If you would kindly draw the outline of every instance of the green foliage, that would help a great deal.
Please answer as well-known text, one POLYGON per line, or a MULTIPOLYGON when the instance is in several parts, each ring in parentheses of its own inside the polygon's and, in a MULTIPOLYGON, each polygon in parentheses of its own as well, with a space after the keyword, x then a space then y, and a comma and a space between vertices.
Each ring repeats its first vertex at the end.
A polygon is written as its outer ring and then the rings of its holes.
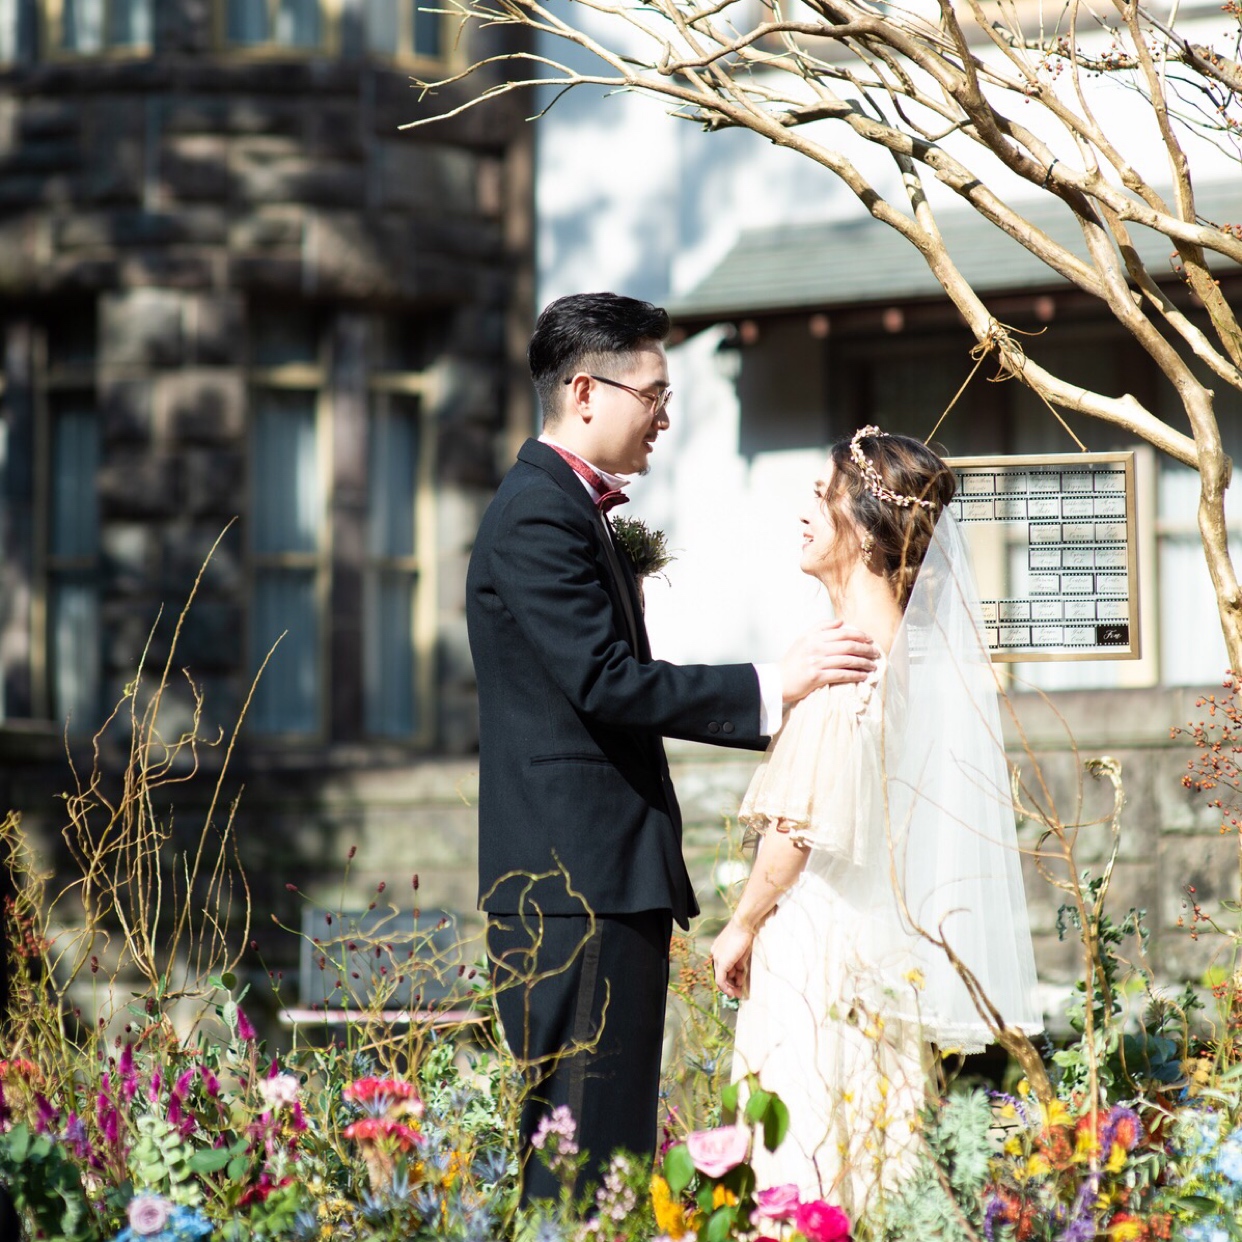
POLYGON ((130 1150, 128 1162, 135 1188, 165 1194, 171 1202, 198 1207, 203 1201, 203 1193, 195 1176, 196 1170, 216 1156, 214 1151, 195 1151, 174 1125, 165 1118, 149 1114, 138 1117, 135 1123, 137 1136, 130 1150))
POLYGON ((993 1150, 988 1134, 993 1118, 986 1093, 976 1090, 955 1094, 930 1106, 923 1114, 922 1145, 914 1168, 895 1189, 882 1196, 871 1224, 874 1238, 903 1242, 907 1239, 935 1239, 939 1242, 975 1242, 983 1228, 983 1192, 988 1180, 993 1150))
POLYGON ((0 1179, 7 1187, 17 1210, 31 1221, 40 1236, 50 1242, 97 1242, 100 1234, 87 1202, 80 1168, 63 1146, 46 1133, 35 1133, 27 1123, 19 1122, 0 1135, 0 1179))

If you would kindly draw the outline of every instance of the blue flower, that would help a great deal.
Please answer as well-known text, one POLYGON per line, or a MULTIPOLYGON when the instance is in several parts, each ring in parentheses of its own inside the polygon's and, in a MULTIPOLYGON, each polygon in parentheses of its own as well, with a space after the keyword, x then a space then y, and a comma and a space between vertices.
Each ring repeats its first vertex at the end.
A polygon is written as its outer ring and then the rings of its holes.
POLYGON ((1220 1117, 1210 1110, 1196 1111, 1182 1114, 1177 1127, 1177 1137, 1179 1145, 1184 1153, 1191 1156, 1205 1156, 1215 1151, 1220 1143, 1220 1117))
POLYGON ((1215 1163, 1216 1171, 1232 1184, 1242 1182, 1242 1127, 1232 1131, 1222 1144, 1215 1163))
POLYGON ((1184 1242, 1231 1242, 1231 1233, 1227 1219, 1223 1216, 1219 1215, 1197 1221, 1185 1227, 1183 1231, 1184 1242))

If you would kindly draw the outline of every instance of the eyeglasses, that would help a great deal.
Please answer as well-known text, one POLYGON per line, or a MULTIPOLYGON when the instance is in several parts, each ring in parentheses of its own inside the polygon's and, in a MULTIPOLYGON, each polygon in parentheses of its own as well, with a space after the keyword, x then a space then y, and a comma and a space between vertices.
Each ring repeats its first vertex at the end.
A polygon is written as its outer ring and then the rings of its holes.
MULTIPOLYGON (((588 377, 596 381, 627 391, 643 402, 647 406, 649 414, 653 417, 664 412, 667 408, 672 395, 672 387, 665 387, 652 394, 633 387, 612 379, 588 373, 588 377)), ((572 376, 563 380, 566 385, 572 383, 572 376)))

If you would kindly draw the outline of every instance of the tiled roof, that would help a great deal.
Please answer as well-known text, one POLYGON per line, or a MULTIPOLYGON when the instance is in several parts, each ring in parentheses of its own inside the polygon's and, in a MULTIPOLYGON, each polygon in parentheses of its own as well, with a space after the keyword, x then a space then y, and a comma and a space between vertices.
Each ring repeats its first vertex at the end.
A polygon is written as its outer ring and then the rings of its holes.
MULTIPOLYGON (((816 308, 943 296, 941 287, 914 247, 892 228, 867 215, 838 222, 796 224, 744 231, 726 257, 702 282, 668 307, 678 320, 702 320, 789 309, 816 308)), ((948 249, 968 282, 979 292, 1054 290, 1069 284, 1018 243, 969 209, 940 210, 937 218, 948 249)), ((1080 229, 1064 204, 1049 195, 1031 202, 1024 214, 1030 222, 1085 259, 1086 250, 1080 229)), ((1216 223, 1242 223, 1242 174, 1235 180, 1196 188, 1196 204, 1201 217, 1216 223)), ((1157 276, 1169 270, 1170 243, 1162 236, 1140 226, 1130 226, 1142 256, 1157 276)))

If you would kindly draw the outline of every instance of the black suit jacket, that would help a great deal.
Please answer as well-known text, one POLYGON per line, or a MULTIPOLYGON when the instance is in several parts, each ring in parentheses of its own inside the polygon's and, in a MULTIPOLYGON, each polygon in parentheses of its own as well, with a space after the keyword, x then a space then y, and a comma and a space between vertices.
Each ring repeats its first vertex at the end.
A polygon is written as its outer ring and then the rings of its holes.
POLYGON ((480 714, 479 868, 481 908, 493 913, 516 913, 526 891, 546 914, 583 913, 583 900, 597 915, 668 909, 682 926, 698 909, 681 852, 681 819, 663 748, 662 735, 759 746, 760 693, 752 665, 682 666, 651 660, 632 568, 619 548, 613 563, 604 541, 610 537, 580 479, 550 447, 528 439, 482 520, 467 575, 467 623, 477 680, 480 714), (543 883, 531 894, 527 877, 553 870, 560 864, 568 873, 576 899, 561 880, 543 883))

